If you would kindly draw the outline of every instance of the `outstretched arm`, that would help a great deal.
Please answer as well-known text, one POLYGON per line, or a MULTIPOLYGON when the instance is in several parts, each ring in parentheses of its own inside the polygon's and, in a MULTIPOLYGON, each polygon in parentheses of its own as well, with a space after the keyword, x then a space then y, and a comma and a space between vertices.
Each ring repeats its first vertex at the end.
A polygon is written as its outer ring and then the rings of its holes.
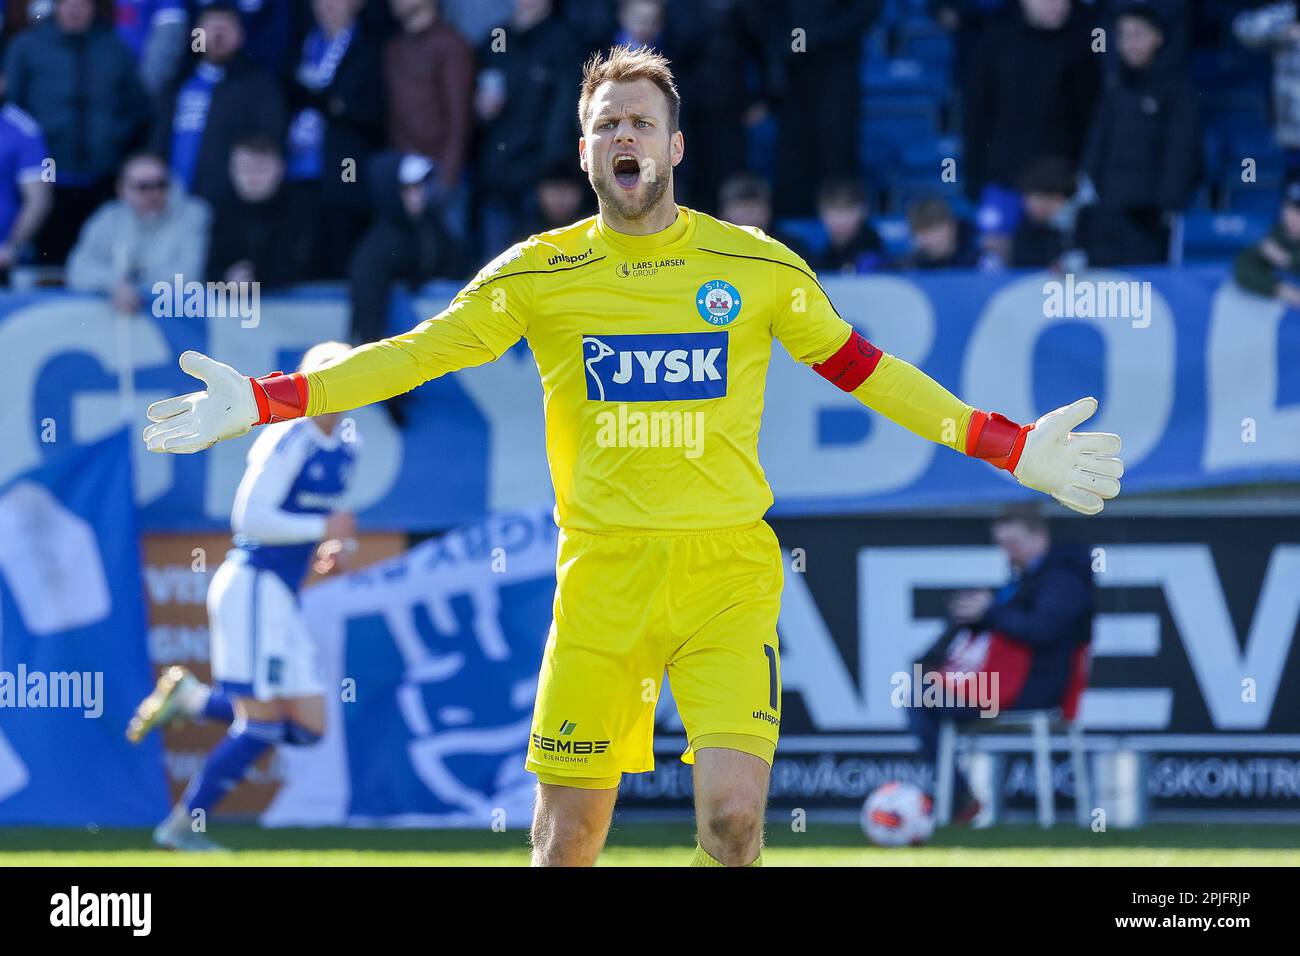
MULTIPOLYGON (((778 312, 773 329, 794 358, 808 364, 843 391, 916 434, 1011 472, 1021 484, 1045 493, 1079 513, 1094 514, 1119 493, 1123 466, 1117 457, 1122 443, 1116 434, 1072 431, 1097 411, 1097 400, 1086 397, 1023 426, 1000 415, 968 406, 919 369, 902 360, 881 351, 840 318, 809 272, 801 279, 784 280, 803 284, 805 308, 798 312, 778 312)), ((801 270, 785 269, 782 275, 801 270)))
MULTIPOLYGON (((147 447, 153 452, 194 453, 223 440, 242 436, 256 425, 352 409, 399 395, 443 374, 493 361, 510 348, 524 334, 531 290, 528 275, 490 266, 458 294, 446 310, 405 333, 359 347, 335 361, 312 372, 273 373, 253 379, 199 352, 187 351, 180 358, 180 368, 204 382, 206 389, 154 403, 146 412, 152 424, 143 431, 147 447)), ((503 256, 497 263, 513 261, 503 256)))

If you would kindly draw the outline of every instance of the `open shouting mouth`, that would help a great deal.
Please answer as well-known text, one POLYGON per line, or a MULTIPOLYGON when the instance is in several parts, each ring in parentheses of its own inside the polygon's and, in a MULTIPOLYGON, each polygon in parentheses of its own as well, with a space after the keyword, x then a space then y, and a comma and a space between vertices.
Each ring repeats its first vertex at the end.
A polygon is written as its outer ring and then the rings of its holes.
POLYGON ((630 191, 637 187, 641 178, 641 163, 633 154, 625 152, 619 152, 612 155, 612 167, 615 181, 622 189, 630 191))

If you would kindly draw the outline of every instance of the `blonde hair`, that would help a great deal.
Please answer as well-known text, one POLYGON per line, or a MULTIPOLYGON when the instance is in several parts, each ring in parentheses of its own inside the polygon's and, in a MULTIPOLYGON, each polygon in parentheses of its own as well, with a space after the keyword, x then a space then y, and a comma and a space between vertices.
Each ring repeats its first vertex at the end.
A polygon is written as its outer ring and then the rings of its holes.
POLYGON ((347 354, 352 350, 351 346, 339 341, 327 341, 311 347, 303 356, 298 367, 298 371, 307 372, 316 370, 347 354))
POLYGON ((597 89, 605 82, 627 82, 643 79, 649 80, 659 88, 667 100, 669 109, 669 132, 678 130, 681 99, 667 58, 652 49, 621 45, 612 47, 606 52, 595 52, 584 65, 578 107, 580 126, 585 130, 590 102, 597 89))

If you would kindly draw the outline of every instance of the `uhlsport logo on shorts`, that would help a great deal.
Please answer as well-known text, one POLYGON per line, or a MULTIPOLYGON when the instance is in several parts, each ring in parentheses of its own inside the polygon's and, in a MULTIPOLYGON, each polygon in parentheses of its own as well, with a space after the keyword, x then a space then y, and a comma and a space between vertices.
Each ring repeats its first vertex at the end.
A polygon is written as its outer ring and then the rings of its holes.
POLYGON ((730 324, 738 315, 742 305, 740 293, 734 286, 724 280, 716 279, 704 283, 696 293, 696 305, 701 317, 712 325, 721 326, 730 324))
POLYGON ((726 396, 728 340, 726 332, 602 335, 584 335, 582 341, 588 400, 615 402, 660 402, 716 399, 726 396))

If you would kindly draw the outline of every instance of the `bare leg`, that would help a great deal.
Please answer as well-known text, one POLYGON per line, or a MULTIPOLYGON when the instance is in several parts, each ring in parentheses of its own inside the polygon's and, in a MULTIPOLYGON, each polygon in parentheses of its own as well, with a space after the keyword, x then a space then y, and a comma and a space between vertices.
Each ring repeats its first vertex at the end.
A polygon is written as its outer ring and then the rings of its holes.
POLYGON ((325 727, 325 711, 324 698, 320 695, 307 697, 287 698, 283 701, 285 717, 304 729, 316 735, 323 735, 325 727))
POLYGON ((531 834, 533 866, 592 866, 605 844, 618 792, 617 788, 598 790, 539 783, 534 817, 531 834))
POLYGON ((234 698, 234 705, 237 717, 241 715, 247 720, 258 722, 277 722, 284 719, 285 713, 284 702, 278 699, 264 700, 258 700, 253 697, 240 697, 234 698))
POLYGON ((764 760, 749 753, 725 748, 705 748, 695 754, 694 782, 696 813, 700 845, 715 860, 729 866, 745 866, 755 862, 761 850, 770 768, 764 760))

